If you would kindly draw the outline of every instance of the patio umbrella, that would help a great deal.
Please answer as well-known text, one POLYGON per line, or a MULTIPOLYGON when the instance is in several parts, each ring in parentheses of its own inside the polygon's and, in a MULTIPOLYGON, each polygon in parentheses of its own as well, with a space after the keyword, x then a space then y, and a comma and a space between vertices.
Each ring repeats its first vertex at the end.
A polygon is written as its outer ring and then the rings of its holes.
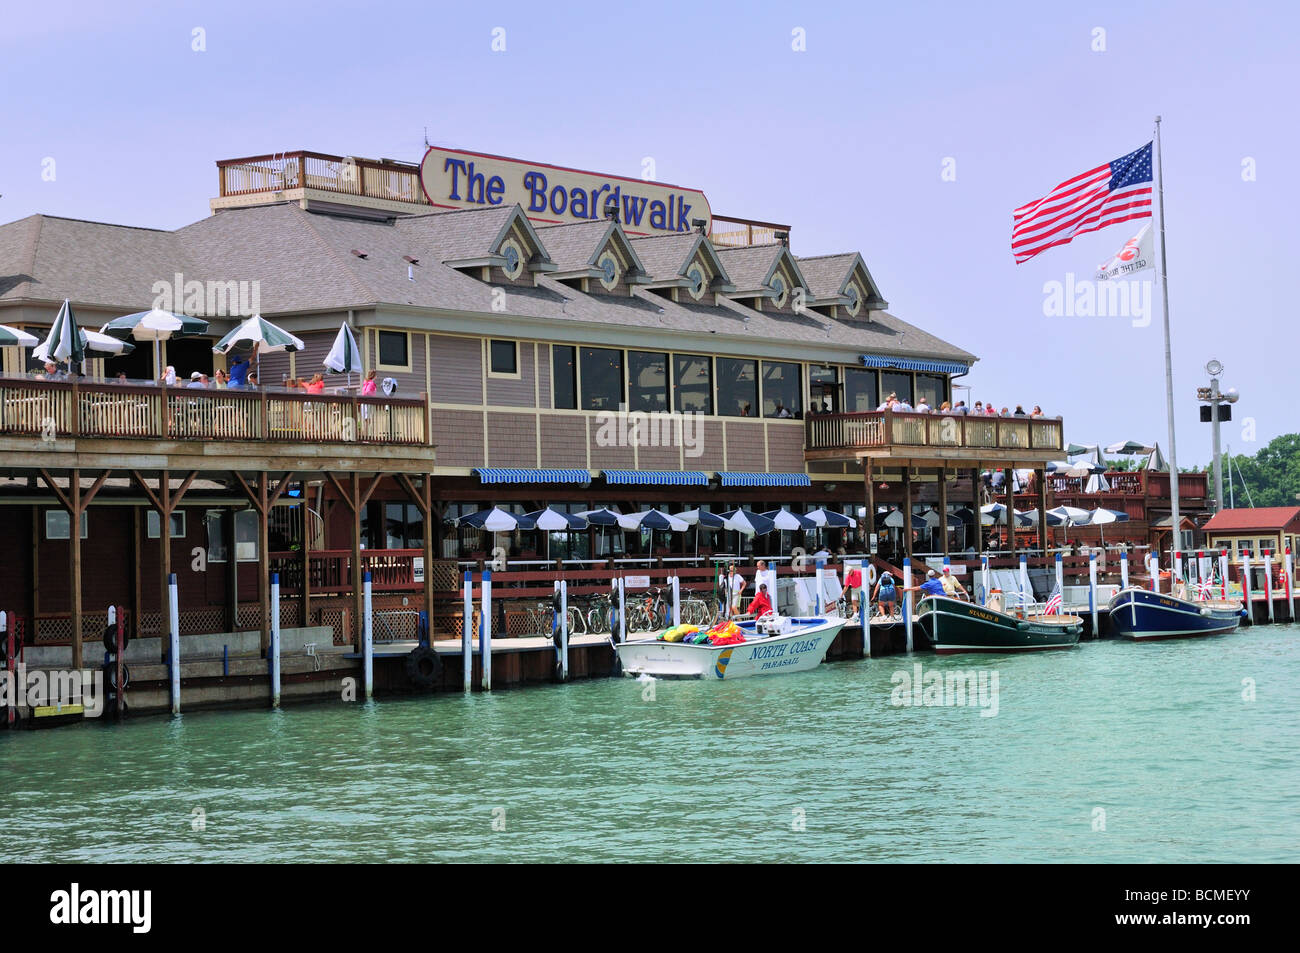
POLYGON ((591 526, 609 527, 618 525, 621 512, 607 508, 599 508, 587 511, 582 511, 578 515, 586 519, 591 526))
POLYGON ((1125 512, 1112 510, 1100 507, 1090 511, 1087 525, 1098 525, 1101 542, 1104 548, 1104 529, 1099 528, 1107 524, 1129 520, 1129 515, 1125 512))
POLYGON ((901 509, 895 508, 884 514, 877 514, 877 525, 892 528, 902 528, 904 525, 904 514, 901 509))
POLYGON ((1155 444, 1150 454, 1142 465, 1141 469, 1151 471, 1156 471, 1167 472, 1170 468, 1157 443, 1155 444))
POLYGON ((813 529, 817 528, 816 522, 803 515, 797 514, 785 509, 778 509, 759 514, 773 521, 776 529, 782 531, 795 531, 813 529))
POLYGON ((68 299, 65 298, 53 322, 48 336, 39 348, 39 354, 34 351, 33 355, 43 360, 66 361, 71 365, 83 362, 85 358, 85 341, 82 337, 68 299))
POLYGON ((812 520, 818 527, 843 528, 850 528, 855 525, 852 519, 839 512, 818 508, 804 514, 807 518, 812 520))
POLYGON ((546 533, 546 557, 549 562, 549 542, 551 533, 573 530, 583 530, 587 528, 589 522, 579 515, 558 511, 550 507, 524 514, 524 519, 532 521, 536 529, 546 533))
POLYGON ((526 516, 518 516, 495 506, 490 509, 481 511, 461 517, 456 524, 492 532, 494 549, 496 544, 496 534, 503 531, 510 532, 520 529, 527 530, 534 528, 534 522, 526 516))
POLYGON ((39 344, 39 338, 25 331, 5 325, 0 325, 0 347, 33 347, 39 344))
POLYGON ((335 372, 347 374, 349 387, 351 382, 351 375, 354 371, 360 373, 362 368, 360 355, 356 342, 349 325, 345 321, 341 326, 330 350, 323 362, 324 366, 335 372))
POLYGON ((742 509, 739 509, 721 514, 724 520, 724 528, 731 530, 735 530, 746 535, 765 535, 775 529, 775 523, 767 517, 754 512, 742 509))
MULTIPOLYGON (((78 329, 78 340, 83 353, 87 351, 118 356, 129 354, 134 350, 134 344, 97 332, 78 329)), ((50 343, 48 339, 35 347, 32 352, 32 357, 41 360, 57 360, 57 357, 51 357, 48 348, 50 343)))
MULTIPOLYGON (((992 503, 981 507, 982 525, 1007 524, 1007 509, 1005 505, 1000 503, 992 503)), ((1020 511, 1013 511, 1017 526, 1029 526, 1033 524, 1027 514, 1020 511)))
POLYGON ((1065 505, 1061 505, 1047 511, 1050 525, 1058 525, 1065 523, 1081 524, 1086 523, 1089 517, 1089 511, 1084 509, 1065 505), (1050 522, 1054 517, 1058 522, 1054 524, 1050 522))
POLYGON ((101 333, 122 340, 133 339, 137 341, 153 340, 154 360, 157 376, 162 374, 161 346, 159 342, 176 337, 190 336, 205 333, 208 328, 208 321, 199 318, 156 309, 139 312, 112 319, 100 328, 101 333))
POLYGON ((680 532, 685 532, 690 524, 657 510, 648 510, 630 514, 625 514, 619 517, 618 524, 624 529, 637 531, 645 530, 650 532, 650 555, 653 556, 654 530, 680 532))
POLYGON ((724 520, 718 515, 708 511, 699 509, 694 509, 674 514, 676 518, 696 528, 695 537, 695 554, 698 559, 699 532, 701 528, 710 529, 719 529, 724 527, 724 520))
POLYGON ((1113 444, 1106 447, 1104 452, 1114 455, 1129 455, 1148 454, 1152 452, 1153 447, 1134 441, 1125 441, 1113 444))
MULTIPOLYGON (((941 516, 937 509, 930 508, 922 515, 922 520, 926 527, 932 530, 938 528, 941 520, 941 516)), ((964 525, 961 519, 952 514, 948 514, 946 524, 948 529, 960 528, 964 525)))
POLYGON ((220 340, 212 349, 217 353, 226 354, 235 349, 251 348, 258 361, 258 381, 261 385, 260 370, 260 355, 263 353, 297 351, 305 348, 304 342, 300 339, 258 315, 254 315, 244 321, 220 340))

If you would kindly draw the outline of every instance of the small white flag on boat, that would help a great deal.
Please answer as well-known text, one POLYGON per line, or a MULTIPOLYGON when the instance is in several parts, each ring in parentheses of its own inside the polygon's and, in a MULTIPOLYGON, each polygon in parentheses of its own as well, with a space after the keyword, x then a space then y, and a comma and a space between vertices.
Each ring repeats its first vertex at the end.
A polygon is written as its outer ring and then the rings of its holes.
POLYGON ((1123 277, 1154 266, 1153 244, 1151 228, 1149 222, 1113 256, 1098 267, 1096 279, 1102 281, 1123 277))

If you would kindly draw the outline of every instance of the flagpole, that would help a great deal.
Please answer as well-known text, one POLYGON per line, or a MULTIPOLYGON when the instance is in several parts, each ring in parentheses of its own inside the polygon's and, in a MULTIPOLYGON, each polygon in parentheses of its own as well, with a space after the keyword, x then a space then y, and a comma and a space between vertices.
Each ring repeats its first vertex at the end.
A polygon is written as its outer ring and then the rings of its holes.
POLYGON ((1160 220, 1159 234, 1160 242, 1160 262, 1157 275, 1161 290, 1163 307, 1164 352, 1168 433, 1170 451, 1169 455, 1173 534, 1171 541, 1171 552, 1179 549, 1181 524, 1180 516, 1179 479, 1176 450, 1174 396, 1172 369, 1170 326, 1167 280, 1167 270, 1161 139, 1160 132, 1162 118, 1158 115, 1155 119, 1155 145, 1158 207, 1160 220))

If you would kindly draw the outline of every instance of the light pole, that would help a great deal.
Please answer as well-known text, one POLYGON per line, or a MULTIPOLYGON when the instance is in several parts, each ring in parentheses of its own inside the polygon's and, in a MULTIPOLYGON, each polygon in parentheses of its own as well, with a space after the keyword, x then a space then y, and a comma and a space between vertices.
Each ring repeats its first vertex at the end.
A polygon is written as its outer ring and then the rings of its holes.
POLYGON ((1223 370, 1222 362, 1211 359, 1204 368, 1211 378, 1210 386, 1197 389, 1197 398, 1207 405, 1201 408, 1202 421, 1209 421, 1212 426, 1212 444, 1215 506, 1216 512, 1223 509, 1223 490, 1220 424, 1223 419, 1231 420, 1231 409, 1227 408, 1226 415, 1221 409, 1221 405, 1235 403, 1239 398, 1239 394, 1235 388, 1229 388, 1225 391, 1220 390, 1219 376, 1223 370))

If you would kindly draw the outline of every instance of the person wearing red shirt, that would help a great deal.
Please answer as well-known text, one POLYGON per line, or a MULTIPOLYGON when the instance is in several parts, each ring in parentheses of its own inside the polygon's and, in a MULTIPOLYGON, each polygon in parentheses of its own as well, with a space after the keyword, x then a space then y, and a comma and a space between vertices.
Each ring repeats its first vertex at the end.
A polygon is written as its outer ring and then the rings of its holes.
POLYGON ((760 584, 758 592, 751 601, 748 607, 748 613, 752 615, 756 618, 759 618, 765 614, 773 611, 772 605, 768 596, 766 584, 760 584))

